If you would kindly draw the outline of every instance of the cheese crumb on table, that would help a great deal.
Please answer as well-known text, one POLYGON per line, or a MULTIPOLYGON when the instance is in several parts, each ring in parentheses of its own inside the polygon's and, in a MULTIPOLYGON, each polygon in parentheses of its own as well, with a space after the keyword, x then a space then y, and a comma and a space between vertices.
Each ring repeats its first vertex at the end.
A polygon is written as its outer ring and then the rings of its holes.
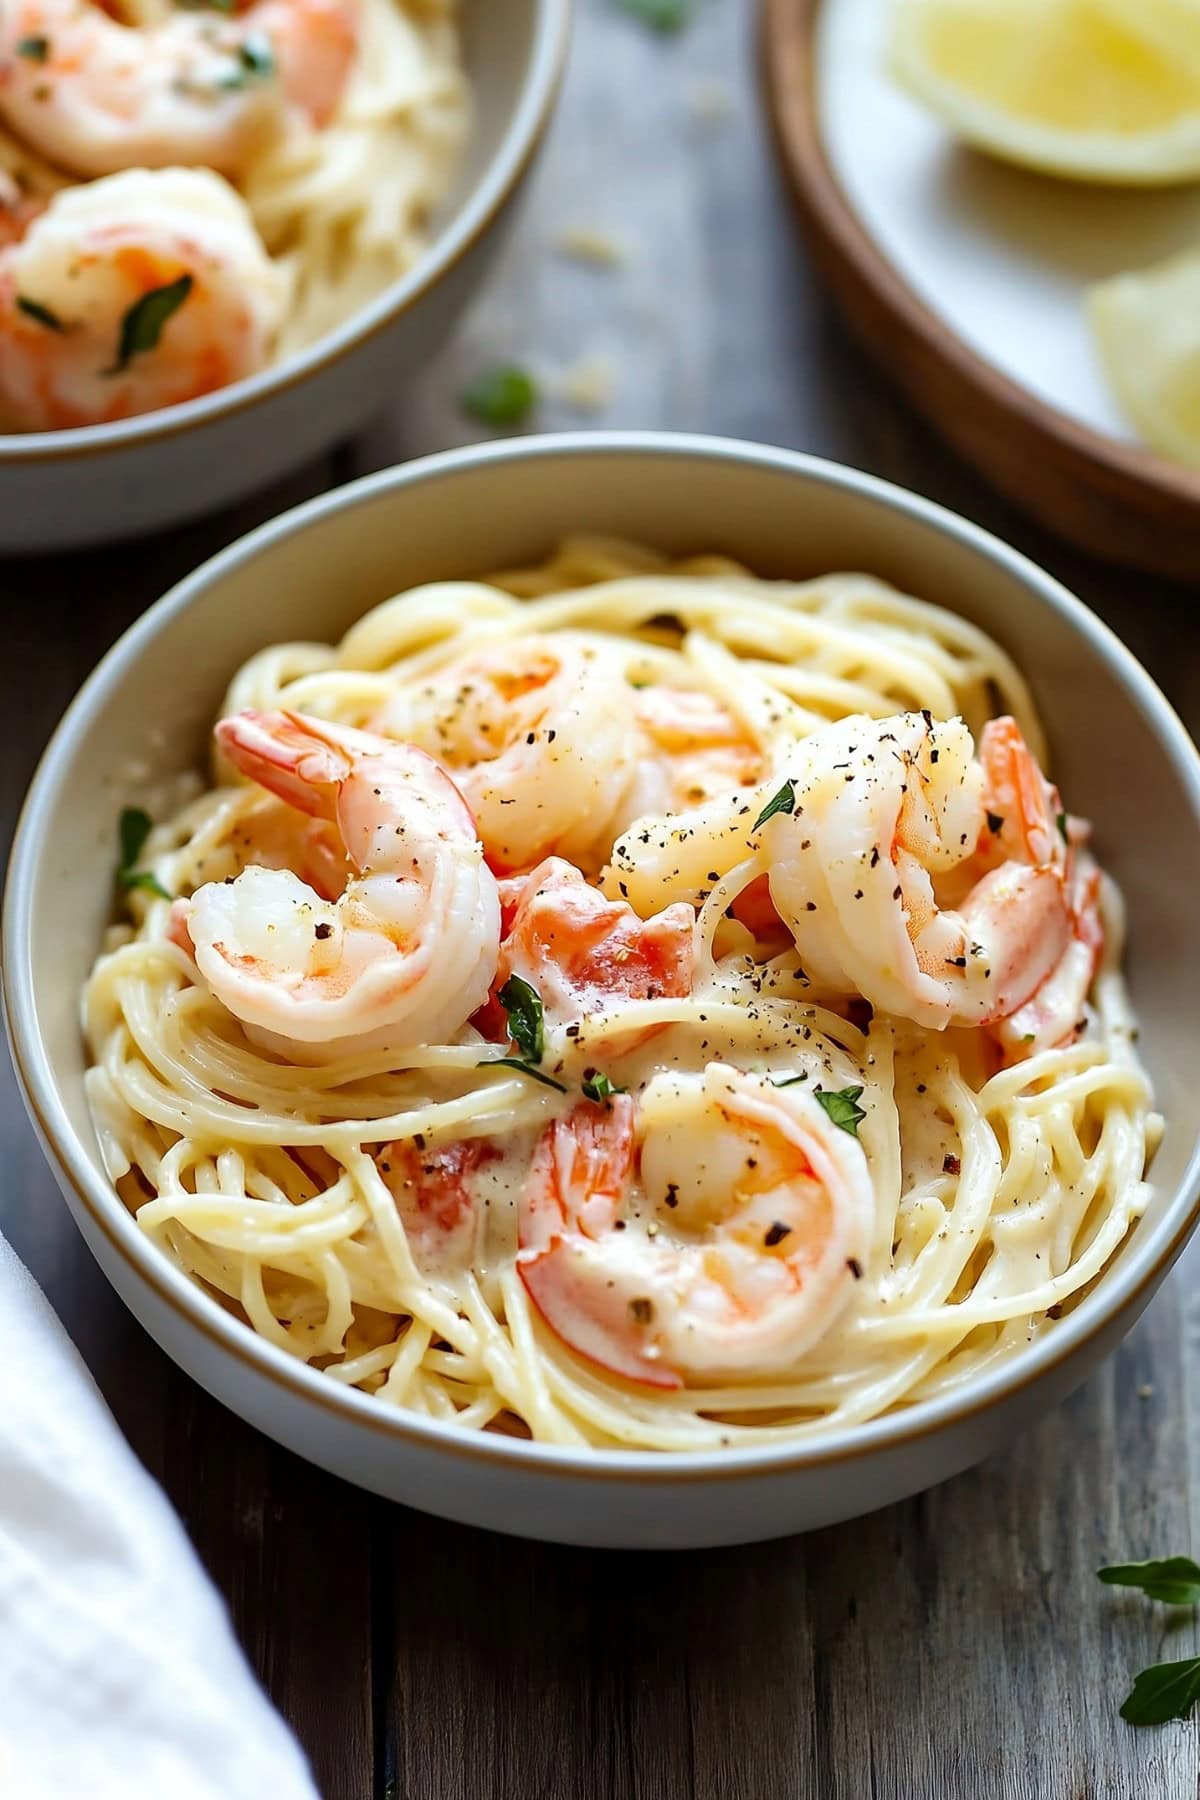
POLYGON ((615 391, 617 371, 613 358, 600 354, 592 354, 583 357, 560 373, 555 385, 559 397, 568 405, 580 411, 601 412, 610 405, 615 391))
POLYGON ((604 267, 618 267, 628 260, 628 246, 617 237, 597 227, 579 225, 566 228, 559 236, 558 247, 562 253, 576 260, 604 267))
POLYGON ((720 129, 735 117, 737 108, 734 92, 730 85, 720 78, 704 77, 690 81, 686 90, 686 102, 690 116, 698 124, 709 129, 720 129))

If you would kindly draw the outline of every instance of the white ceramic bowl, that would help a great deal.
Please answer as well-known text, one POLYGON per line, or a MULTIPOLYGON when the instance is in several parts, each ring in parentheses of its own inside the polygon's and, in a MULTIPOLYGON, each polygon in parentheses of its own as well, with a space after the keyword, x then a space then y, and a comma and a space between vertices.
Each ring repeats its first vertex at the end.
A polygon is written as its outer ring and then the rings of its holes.
POLYGON ((402 397, 405 378, 438 351, 483 280, 510 224, 514 200, 551 116, 566 54, 572 0, 463 0, 463 56, 473 96, 472 134, 448 199, 438 212, 428 250, 406 274, 330 334, 281 364, 194 401, 117 423, 46 433, 0 435, 0 553, 63 548, 133 535, 189 518, 259 489, 361 428, 388 400, 402 397))
POLYGON ((1191 1232, 1200 1209, 1200 1084, 1195 1080, 1200 961, 1194 954, 1194 896, 1200 889, 1200 760, 1173 712, 1129 653, 1085 608, 1028 561, 962 520, 861 474, 786 452, 697 437, 590 434, 516 440, 434 457, 360 481, 286 515, 211 560, 146 614, 108 654, 66 714, 35 777, 13 849, 3 927, 4 993, 15 1059, 30 1111, 77 1224, 115 1287, 161 1346, 212 1393, 273 1438, 354 1482, 425 1510, 523 1535, 597 1545, 681 1547, 759 1539, 838 1521, 927 1486, 986 1455, 1079 1383, 1131 1327, 1191 1232), (623 534, 674 551, 723 550, 769 576, 861 567, 967 615, 1003 641, 1031 678, 1071 804, 1096 821, 1099 853, 1124 887, 1131 918, 1129 974, 1168 1131, 1154 1169, 1155 1201, 1112 1266, 1078 1307, 1023 1355, 953 1395, 808 1444, 679 1456, 562 1450, 476 1434, 408 1416, 334 1383, 256 1337, 180 1274, 140 1232, 104 1175, 84 1096, 78 995, 110 914, 117 810, 140 796, 131 771, 147 763, 166 771, 199 764, 228 676, 247 656, 279 638, 335 638, 370 606, 409 584, 536 559, 568 532, 623 534))

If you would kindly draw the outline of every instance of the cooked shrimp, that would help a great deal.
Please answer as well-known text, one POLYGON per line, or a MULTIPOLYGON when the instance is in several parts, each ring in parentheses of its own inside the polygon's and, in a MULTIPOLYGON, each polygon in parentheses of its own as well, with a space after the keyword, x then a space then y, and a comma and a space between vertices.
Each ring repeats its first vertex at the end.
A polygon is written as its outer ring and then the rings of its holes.
POLYGON ((45 208, 46 200, 29 193, 23 185, 10 171, 0 168, 0 250, 22 239, 32 222, 45 208))
POLYGON ((741 720, 719 698, 702 689, 689 689, 654 683, 634 692, 634 709, 643 740, 637 760, 635 778, 622 807, 621 825, 647 815, 673 814, 760 779, 766 763, 762 746, 741 720))
POLYGON ((290 870, 326 900, 337 900, 354 874, 336 825, 328 819, 307 816, 265 792, 254 807, 230 832, 230 848, 236 861, 235 872, 251 864, 274 870, 290 870))
POLYGON ((491 864, 501 873, 526 869, 553 852, 580 863, 610 838, 615 815, 632 773, 636 730, 632 694, 616 658, 588 639, 566 632, 497 642, 445 667, 418 685, 404 689, 374 723, 379 730, 425 748, 450 770, 475 816, 491 864))
POLYGON ((1059 962, 1029 1000, 1008 1017, 989 1026, 990 1035, 1002 1046, 1010 1062, 1074 1040, 1086 1022, 1086 1004, 1106 940, 1100 912, 1101 875, 1096 863, 1082 844, 1072 844, 1067 896, 1073 925, 1072 935, 1059 962))
POLYGON ((494 879, 485 864, 469 811, 446 773, 420 750, 293 713, 245 712, 218 724, 218 746, 239 770, 302 812, 334 822, 355 875, 337 900, 327 900, 292 872, 250 865, 229 882, 207 884, 177 906, 173 933, 189 944, 200 974, 218 999, 265 1045, 307 1062, 371 1048, 394 1048, 443 1041, 459 1030, 486 997, 495 971, 499 937, 499 902, 494 879))
POLYGON ((865 1154, 854 1136, 836 1125, 806 1090, 774 1087, 769 1079, 713 1062, 702 1073, 657 1074, 636 1103, 619 1095, 605 1107, 583 1105, 548 1126, 539 1144, 520 1209, 518 1271, 546 1325, 581 1357, 632 1381, 665 1388, 788 1370, 828 1330, 848 1301, 869 1250, 875 1199, 865 1154))
POLYGON ((220 177, 202 169, 136 170, 56 194, 18 241, 0 250, 0 417, 10 429, 43 430, 105 422, 180 403, 251 374, 266 363, 285 307, 285 282, 266 254, 243 201, 220 177))
POLYGON ((537 990, 548 1024, 566 1024, 625 1000, 687 995, 691 986, 695 915, 688 905, 676 905, 648 920, 641 920, 625 902, 612 902, 586 882, 579 871, 561 859, 551 858, 528 875, 501 883, 502 915, 506 922, 497 969, 497 988, 515 973, 537 990))
POLYGON ((471 1180, 481 1167, 500 1156, 497 1147, 488 1139, 456 1140, 438 1147, 419 1147, 409 1139, 386 1144, 376 1153, 376 1166, 394 1199, 415 1261, 427 1273, 450 1273, 471 1266, 477 1236, 477 1208, 471 1180))
POLYGON ((770 898, 790 931, 809 977, 828 993, 861 995, 873 1005, 927 1027, 984 1024, 1011 1016, 1035 996, 1085 929, 1075 911, 1065 816, 1056 790, 1046 781, 1011 718, 985 726, 976 761, 970 733, 960 719, 936 724, 925 713, 880 720, 854 716, 817 732, 798 747, 779 808, 761 827, 761 844, 769 865, 770 898))
POLYGON ((31 148, 77 177, 102 176, 123 169, 199 165, 233 176, 242 173, 255 153, 284 130, 293 111, 317 127, 327 122, 340 97, 357 45, 357 16, 353 0, 260 0, 230 17, 211 10, 173 12, 144 26, 124 24, 92 0, 9 0, 0 13, 0 119, 31 148))

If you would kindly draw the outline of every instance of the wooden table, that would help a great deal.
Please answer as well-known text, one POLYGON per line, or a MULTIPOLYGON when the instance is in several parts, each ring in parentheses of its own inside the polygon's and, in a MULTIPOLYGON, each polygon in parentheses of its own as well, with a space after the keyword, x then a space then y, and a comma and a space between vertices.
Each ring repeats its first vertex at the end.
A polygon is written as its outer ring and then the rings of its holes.
MULTIPOLYGON (((1100 1587, 1092 1572, 1102 1560, 1188 1550, 1200 1491, 1200 1304, 1188 1297, 1192 1255, 1115 1359, 1081 1393, 1003 1456, 934 1492, 842 1528, 768 1546, 681 1556, 573 1552, 491 1537, 376 1502, 282 1452, 218 1407, 167 1362, 109 1291, 67 1218, 6 1073, 0 1093, 0 1224, 56 1305, 138 1453, 165 1485, 225 1597, 251 1661, 304 1742, 327 1800, 796 1800, 1104 1800, 1197 1794, 1200 1740, 1187 1726, 1135 1734, 1116 1717, 1126 1679, 1145 1662, 1194 1650, 1191 1623, 1164 1636, 1163 1611, 1100 1587)), ((821 300, 790 227, 759 114, 751 9, 741 0, 700 0, 689 32, 660 40, 605 0, 584 0, 563 108, 511 254, 454 348, 368 437, 239 511, 137 546, 0 567, 13 672, 0 787, 6 832, 45 736, 104 646, 168 583, 259 519, 354 473, 469 437, 453 398, 473 369, 509 357, 536 367, 547 389, 540 424, 697 427, 816 450, 917 488, 1001 532, 1054 570, 1118 627, 1195 729, 1200 725, 1200 650, 1192 595, 1105 570, 1071 556, 994 502, 864 367, 821 300), (622 266, 593 266, 562 253, 563 232, 595 227, 626 242, 622 266), (571 410, 579 364, 612 359, 612 402, 597 414, 571 410)))

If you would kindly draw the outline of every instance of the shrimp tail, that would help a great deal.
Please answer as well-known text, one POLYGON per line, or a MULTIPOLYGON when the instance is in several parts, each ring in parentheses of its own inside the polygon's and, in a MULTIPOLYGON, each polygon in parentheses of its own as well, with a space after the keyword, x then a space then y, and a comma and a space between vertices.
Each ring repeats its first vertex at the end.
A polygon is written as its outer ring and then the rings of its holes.
POLYGON ((287 711, 261 711, 249 709, 219 722, 214 731, 218 747, 239 772, 301 811, 315 817, 335 818, 338 787, 351 771, 350 744, 338 745, 338 735, 348 740, 352 734, 333 727, 324 732, 316 720, 287 711))

